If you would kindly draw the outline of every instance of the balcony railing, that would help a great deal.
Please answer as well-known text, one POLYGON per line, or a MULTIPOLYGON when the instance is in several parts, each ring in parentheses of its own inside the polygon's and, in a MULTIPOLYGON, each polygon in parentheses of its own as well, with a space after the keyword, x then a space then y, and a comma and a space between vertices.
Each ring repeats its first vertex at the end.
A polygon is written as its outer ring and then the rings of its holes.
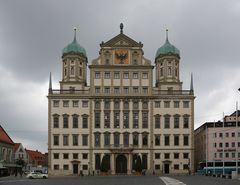
POLYGON ((137 147, 137 146, 130 144, 112 144, 104 147, 108 147, 110 149, 115 149, 126 150, 124 149, 128 150, 126 149, 132 149, 136 147, 137 147))
POLYGON ((50 91, 49 90, 49 94, 76 94, 89 95, 90 93, 90 91, 88 90, 75 90, 71 89, 65 90, 58 90, 54 89, 50 91))
POLYGON ((152 93, 154 95, 192 95, 193 93, 193 91, 189 90, 153 90, 152 93))

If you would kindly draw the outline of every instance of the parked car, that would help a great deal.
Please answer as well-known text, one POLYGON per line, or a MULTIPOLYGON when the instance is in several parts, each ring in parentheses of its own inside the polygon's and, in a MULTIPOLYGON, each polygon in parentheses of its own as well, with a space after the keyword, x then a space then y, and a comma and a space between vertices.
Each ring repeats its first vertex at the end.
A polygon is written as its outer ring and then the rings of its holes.
POLYGON ((47 179, 48 178, 48 174, 44 174, 39 172, 31 172, 25 176, 30 179, 42 179, 40 178, 44 179, 47 179))

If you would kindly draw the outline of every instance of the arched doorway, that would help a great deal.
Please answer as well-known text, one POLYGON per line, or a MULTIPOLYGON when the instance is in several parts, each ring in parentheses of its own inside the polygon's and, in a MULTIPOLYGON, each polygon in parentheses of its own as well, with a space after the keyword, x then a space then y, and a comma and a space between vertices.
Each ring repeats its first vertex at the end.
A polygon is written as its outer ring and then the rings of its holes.
POLYGON ((118 155, 116 159, 116 173, 119 174, 126 174, 127 172, 127 158, 123 155, 118 155))

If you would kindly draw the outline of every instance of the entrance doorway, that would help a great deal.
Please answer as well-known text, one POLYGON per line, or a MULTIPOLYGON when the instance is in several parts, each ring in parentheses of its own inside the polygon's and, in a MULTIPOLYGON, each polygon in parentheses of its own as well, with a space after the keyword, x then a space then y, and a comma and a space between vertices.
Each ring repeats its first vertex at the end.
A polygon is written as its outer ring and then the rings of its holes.
POLYGON ((73 174, 78 174, 78 164, 73 164, 73 174))
POLYGON ((169 174, 169 164, 164 164, 164 172, 165 174, 169 174))
POLYGON ((126 174, 127 172, 127 158, 123 155, 118 155, 116 159, 116 173, 119 174, 126 174))

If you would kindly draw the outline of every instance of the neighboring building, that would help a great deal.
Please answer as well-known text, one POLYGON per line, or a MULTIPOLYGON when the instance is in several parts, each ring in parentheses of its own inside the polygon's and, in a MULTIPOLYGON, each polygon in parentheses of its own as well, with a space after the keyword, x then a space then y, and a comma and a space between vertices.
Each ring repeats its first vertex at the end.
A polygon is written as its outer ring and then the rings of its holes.
POLYGON ((32 150, 30 150, 26 149, 26 152, 28 156, 28 161, 26 169, 31 171, 34 170, 42 170, 44 173, 47 169, 48 163, 48 157, 47 155, 42 153, 37 150, 36 151, 32 150))
POLYGON ((238 111, 238 123, 236 128, 236 111, 229 116, 224 116, 224 127, 222 121, 214 122, 207 122, 194 131, 195 139, 195 164, 196 170, 199 163, 203 161, 236 161, 236 159, 240 160, 240 111, 238 111))
POLYGON ((13 153, 14 143, 7 133, 2 127, 0 124, 0 176, 2 176, 2 173, 5 173, 5 169, 9 170, 8 171, 7 173, 13 172, 12 171, 15 166, 16 168, 15 162, 13 158, 13 153))
POLYGON ((16 161, 20 159, 22 159, 27 165, 28 159, 27 153, 25 149, 21 143, 15 143, 14 148, 14 160, 16 161))
POLYGON ((110 165, 109 174, 130 174, 134 172, 137 155, 141 157, 143 169, 150 173, 186 173, 194 168, 194 144, 193 140, 194 118, 194 98, 192 77, 190 90, 182 90, 182 83, 180 79, 180 53, 178 49, 169 43, 168 36, 164 45, 158 49, 155 58, 155 66, 151 65, 151 61, 144 57, 143 44, 134 40, 123 34, 123 24, 120 28, 120 34, 106 42, 102 42, 98 58, 94 59, 89 67, 90 71, 90 84, 87 86, 87 75, 88 61, 85 49, 79 45, 76 39, 76 30, 73 42, 63 49, 62 58, 62 77, 59 90, 53 90, 50 76, 48 100, 48 135, 49 175, 56 175, 79 174, 80 170, 84 173, 95 173, 99 171, 102 158, 105 154, 110 165), (153 86, 153 75, 157 76, 155 85, 153 86), (155 67, 155 74, 152 72, 155 67))

